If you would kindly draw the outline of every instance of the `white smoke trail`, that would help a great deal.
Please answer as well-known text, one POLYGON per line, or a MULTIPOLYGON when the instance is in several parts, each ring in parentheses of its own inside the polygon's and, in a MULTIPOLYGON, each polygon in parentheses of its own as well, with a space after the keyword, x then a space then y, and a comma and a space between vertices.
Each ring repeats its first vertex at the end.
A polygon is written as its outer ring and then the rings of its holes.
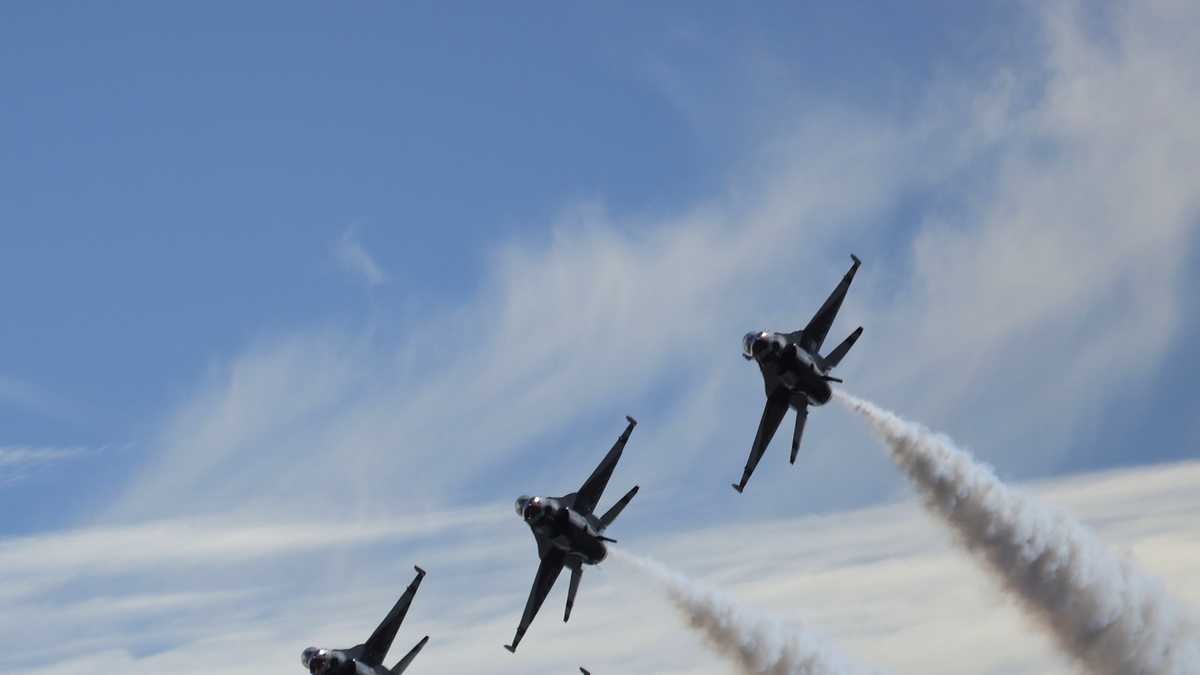
POLYGON ((825 640, 808 631, 786 627, 775 621, 749 612, 724 595, 708 589, 654 561, 636 556, 620 550, 609 549, 615 557, 651 575, 665 587, 668 597, 687 619, 692 627, 698 629, 717 652, 728 658, 746 675, 842 675, 867 672, 860 668, 853 667, 834 651, 825 640))
POLYGON ((834 395, 843 403, 866 418, 885 442, 894 461, 905 472, 923 496, 926 508, 949 525, 962 545, 976 556, 1033 619, 1049 630, 1060 646, 1092 672, 1105 675, 1178 675, 1200 673, 1200 637, 1187 614, 1168 597, 1157 581, 1142 573, 1131 560, 1113 554, 1084 526, 1062 513, 1002 484, 992 471, 955 446, 951 439, 840 391, 834 395))

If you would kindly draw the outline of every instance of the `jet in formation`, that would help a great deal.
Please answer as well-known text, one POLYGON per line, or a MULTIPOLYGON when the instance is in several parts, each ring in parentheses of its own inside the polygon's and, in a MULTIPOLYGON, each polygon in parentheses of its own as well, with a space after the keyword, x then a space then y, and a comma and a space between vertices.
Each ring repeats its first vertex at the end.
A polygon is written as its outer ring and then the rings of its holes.
POLYGON ((309 647, 302 652, 301 662, 314 675, 401 675, 429 640, 426 635, 397 663, 390 669, 385 668, 382 664, 426 572, 419 567, 415 567, 417 575, 387 615, 366 642, 348 649, 330 650, 309 647))
POLYGON ((639 490, 636 485, 601 516, 597 518, 594 512, 637 421, 627 416, 628 425, 607 454, 577 492, 555 498, 520 496, 516 502, 516 513, 529 525, 536 541, 540 561, 524 611, 512 643, 505 646, 510 652, 514 652, 564 567, 572 570, 563 622, 569 620, 582 575, 582 565, 595 565, 604 560, 607 554, 606 542, 615 543, 603 534, 639 490))
POLYGON ((789 408, 797 410, 789 462, 795 463, 810 405, 820 406, 828 402, 832 396, 830 382, 842 382, 829 374, 840 362, 862 333, 860 326, 827 355, 821 356, 819 352, 839 310, 861 261, 852 255, 853 265, 803 330, 786 333, 770 332, 753 332, 745 335, 743 341, 743 357, 755 361, 761 370, 767 399, 760 423, 740 482, 733 485, 735 491, 742 492, 789 408))

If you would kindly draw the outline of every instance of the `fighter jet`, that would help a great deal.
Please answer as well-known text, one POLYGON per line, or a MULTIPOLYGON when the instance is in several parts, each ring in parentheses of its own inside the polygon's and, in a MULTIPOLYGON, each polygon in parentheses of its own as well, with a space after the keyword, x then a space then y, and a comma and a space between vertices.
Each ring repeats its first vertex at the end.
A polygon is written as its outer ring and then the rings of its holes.
POLYGON ((301 656, 302 664, 314 675, 401 675, 429 640, 426 635, 397 663, 389 670, 382 665, 385 658, 425 573, 420 567, 415 567, 417 575, 387 615, 366 642, 349 649, 328 650, 311 647, 305 649, 301 656))
POLYGON ((767 401, 740 483, 732 485, 736 491, 742 492, 790 406, 797 412, 791 447, 790 461, 794 465, 810 405, 820 406, 828 402, 833 394, 829 382, 842 382, 829 374, 840 362, 863 332, 860 326, 826 356, 820 356, 819 350, 838 312, 861 261, 852 254, 853 265, 804 329, 788 333, 752 332, 743 337, 743 357, 757 362, 763 377, 767 401))
POLYGON ((563 622, 569 620, 582 574, 582 564, 595 565, 604 560, 607 554, 605 542, 616 543, 603 535, 638 491, 636 485, 598 519, 594 512, 633 429, 637 423, 632 417, 627 417, 628 425, 607 454, 577 492, 555 498, 520 496, 516 502, 516 512, 530 527, 536 540, 540 561, 524 611, 512 643, 505 646, 510 652, 514 652, 564 567, 572 570, 563 622))

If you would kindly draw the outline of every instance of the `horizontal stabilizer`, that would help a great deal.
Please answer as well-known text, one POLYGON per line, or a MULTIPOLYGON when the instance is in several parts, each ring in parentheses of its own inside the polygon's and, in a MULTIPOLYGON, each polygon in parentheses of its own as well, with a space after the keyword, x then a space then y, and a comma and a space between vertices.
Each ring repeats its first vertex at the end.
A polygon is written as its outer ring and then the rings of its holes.
POLYGON ((426 644, 429 640, 429 636, 425 636, 389 671, 393 675, 401 675, 411 663, 416 656, 426 644))
POLYGON ((864 329, 860 326, 823 359, 826 368, 831 369, 836 367, 861 335, 864 329))
POLYGON ((635 486, 612 506, 600 519, 602 524, 603 528, 609 527, 621 513, 626 506, 638 492, 639 486, 635 486))

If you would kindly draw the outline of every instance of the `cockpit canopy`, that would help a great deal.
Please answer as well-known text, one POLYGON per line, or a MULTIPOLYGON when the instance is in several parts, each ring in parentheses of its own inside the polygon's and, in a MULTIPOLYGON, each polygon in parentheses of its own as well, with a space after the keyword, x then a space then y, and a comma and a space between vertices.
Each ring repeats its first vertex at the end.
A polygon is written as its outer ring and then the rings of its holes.
POLYGON ((330 664, 329 653, 327 650, 321 649, 314 647, 310 647, 303 650, 301 657, 302 664, 313 675, 320 675, 329 669, 330 664))
POLYGON ((755 354, 754 347, 758 340, 767 338, 767 332, 748 332, 743 338, 743 357, 748 360, 754 359, 755 354))
POLYGON ((515 506, 516 514, 526 520, 531 520, 540 516, 544 505, 543 500, 539 497, 532 497, 523 495, 516 500, 515 506))

